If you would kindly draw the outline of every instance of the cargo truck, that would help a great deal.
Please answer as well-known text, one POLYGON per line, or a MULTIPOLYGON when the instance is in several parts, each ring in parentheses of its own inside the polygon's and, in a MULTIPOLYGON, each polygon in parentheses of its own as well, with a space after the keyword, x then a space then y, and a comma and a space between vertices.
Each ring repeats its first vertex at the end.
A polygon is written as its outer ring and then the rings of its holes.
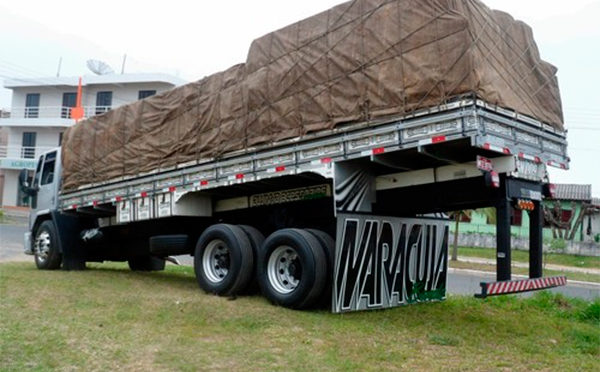
POLYGON ((192 254, 197 282, 204 291, 223 296, 236 296, 257 287, 266 298, 279 305, 301 309, 327 303, 334 312, 384 308, 446 298, 449 224, 444 212, 495 206, 497 213, 497 283, 482 283, 482 296, 519 292, 563 285, 566 278, 542 278, 542 200, 553 193, 546 167, 568 168, 566 132, 555 119, 559 102, 554 72, 526 45, 522 65, 512 60, 509 71, 529 71, 506 79, 491 91, 485 77, 495 62, 479 57, 493 54, 472 47, 480 42, 502 50, 497 44, 522 31, 524 26, 492 11, 477 1, 456 4, 440 1, 351 1, 253 42, 247 63, 203 80, 78 123, 66 133, 63 148, 42 154, 31 180, 24 171, 19 179, 23 190, 33 197, 33 206, 24 246, 40 269, 84 269, 87 262, 127 261, 132 270, 162 270, 174 255, 192 254), (511 212, 517 207, 530 213, 530 280, 511 281, 511 212), (389 56, 375 62, 364 54, 348 67, 344 61, 370 40, 387 53, 391 49, 380 41, 396 35, 394 60, 406 75, 405 61, 420 57, 423 83, 390 73, 389 56), (448 35, 472 36, 472 30, 481 32, 480 15, 506 25, 498 35, 451 41, 448 35), (430 50, 419 50, 420 44, 445 49, 464 46, 464 50, 453 50, 458 59, 432 67, 430 50), (390 36, 388 26, 418 8, 413 34, 425 33, 429 37, 411 41, 409 21, 390 36), (325 84, 331 104, 315 115, 317 94, 306 100, 306 91, 325 84), (466 73, 467 87, 450 87, 442 81, 457 69, 466 73), (362 40, 337 50, 332 41, 344 29, 344 38, 362 40), (317 79, 320 59, 337 66, 317 79), (372 66, 379 66, 379 79, 373 80, 372 66), (516 102, 512 93, 526 90, 516 102), (451 29, 452 33, 427 32, 432 30, 451 29), (514 89, 508 82, 525 85, 514 89), (268 59, 258 55, 268 49, 268 59), (316 53, 315 63, 305 63, 316 53), (313 28, 324 22, 322 32, 313 28), (384 71, 391 80, 381 80, 384 71))

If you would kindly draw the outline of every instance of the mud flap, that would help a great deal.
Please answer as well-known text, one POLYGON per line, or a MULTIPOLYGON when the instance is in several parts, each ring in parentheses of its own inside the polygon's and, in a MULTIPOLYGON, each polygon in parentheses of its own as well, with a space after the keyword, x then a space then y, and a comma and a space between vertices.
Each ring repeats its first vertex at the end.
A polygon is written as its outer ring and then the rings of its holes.
POLYGON ((448 241, 449 222, 445 220, 386 217, 340 213, 337 217, 337 233, 332 298, 332 309, 334 313, 388 308, 422 302, 444 300, 446 296, 448 241))

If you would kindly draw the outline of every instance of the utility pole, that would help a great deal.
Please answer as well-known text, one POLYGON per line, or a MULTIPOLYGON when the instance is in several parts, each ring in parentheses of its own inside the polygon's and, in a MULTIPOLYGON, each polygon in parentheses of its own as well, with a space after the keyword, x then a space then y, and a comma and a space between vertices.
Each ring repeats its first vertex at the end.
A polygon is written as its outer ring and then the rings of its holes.
POLYGON ((127 54, 124 54, 122 65, 121 74, 124 74, 125 69, 125 65, 127 57, 127 54))

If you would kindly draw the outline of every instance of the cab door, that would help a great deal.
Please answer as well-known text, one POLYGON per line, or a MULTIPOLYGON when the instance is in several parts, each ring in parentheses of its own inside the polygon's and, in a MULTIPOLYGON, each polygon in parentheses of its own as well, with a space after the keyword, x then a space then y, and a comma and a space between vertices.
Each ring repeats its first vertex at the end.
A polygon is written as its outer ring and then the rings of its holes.
POLYGON ((34 177, 33 187, 37 189, 37 205, 31 206, 37 211, 44 211, 56 209, 57 205, 57 196, 59 176, 56 171, 58 162, 58 153, 56 150, 47 153, 40 159, 41 165, 41 172, 37 171, 40 167, 39 165, 34 177))

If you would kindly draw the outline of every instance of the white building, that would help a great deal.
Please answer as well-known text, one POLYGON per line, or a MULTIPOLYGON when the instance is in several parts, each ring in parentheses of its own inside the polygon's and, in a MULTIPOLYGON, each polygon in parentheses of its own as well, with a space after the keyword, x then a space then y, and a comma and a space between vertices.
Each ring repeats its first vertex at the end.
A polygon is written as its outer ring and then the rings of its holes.
MULTIPOLYGON (((24 206, 27 199, 23 198, 18 187, 18 174, 23 167, 32 171, 35 167, 36 159, 41 153, 60 145, 64 131, 76 122, 70 118, 70 111, 76 104, 78 77, 21 79, 4 80, 4 87, 12 90, 12 106, 8 112, 0 116, 0 125, 7 134, 6 144, 0 142, 0 174, 4 173, 4 187, 0 189, 0 205, 5 206, 24 206)), ((170 89, 186 82, 181 79, 167 74, 111 74, 96 76, 84 76, 82 80, 82 103, 86 118, 111 109, 170 89)))

